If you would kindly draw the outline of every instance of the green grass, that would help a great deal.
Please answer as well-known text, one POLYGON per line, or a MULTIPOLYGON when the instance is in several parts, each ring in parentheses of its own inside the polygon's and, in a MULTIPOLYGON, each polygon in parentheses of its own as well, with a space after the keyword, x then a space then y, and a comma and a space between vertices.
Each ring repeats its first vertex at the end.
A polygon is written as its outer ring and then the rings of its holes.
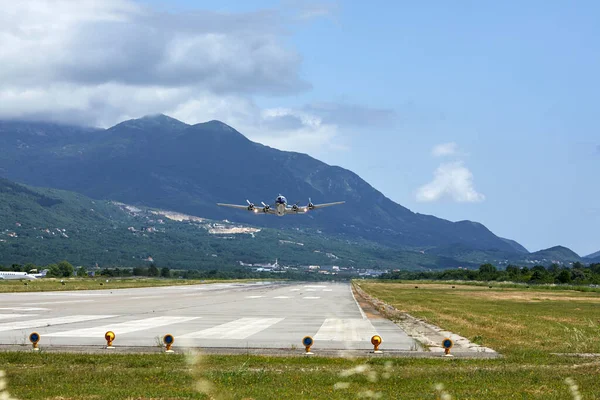
POLYGON ((505 357, 498 359, 477 360, 437 358, 429 359, 343 359, 294 357, 218 356, 187 357, 183 355, 148 354, 144 355, 118 354, 85 355, 79 354, 16 352, 0 352, 0 370, 6 370, 10 394, 19 399, 241 399, 351 399, 378 396, 383 399, 442 399, 435 386, 441 384, 452 399, 573 399, 566 380, 570 378, 577 384, 583 399, 600 399, 600 359, 556 356, 549 354, 555 352, 600 352, 600 295, 570 291, 480 287, 455 284, 455 290, 446 284, 411 284, 360 282, 363 289, 398 308, 500 351, 505 357))
POLYGON ((435 283, 377 283, 359 282, 363 290, 400 310, 449 330, 477 343, 495 349, 508 356, 521 357, 542 357, 551 352, 585 352, 600 353, 600 294, 593 292, 582 292, 570 290, 550 290, 534 288, 522 289, 465 285, 454 285, 435 283))
POLYGON ((81 290, 114 289, 151 287, 164 286, 187 285, 222 282, 250 282, 250 279, 242 280, 199 280, 146 278, 64 278, 64 286, 61 282, 61 279, 55 278, 43 278, 34 281, 6 280, 0 281, 0 293, 17 292, 63 291, 68 290, 81 290))
POLYGON ((0 369, 6 369, 10 394, 19 399, 235 399, 342 399, 365 398, 369 394, 385 399, 436 399, 436 385, 442 384, 452 398, 463 399, 561 399, 572 398, 564 378, 571 377, 578 385, 584 399, 600 399, 598 388, 598 362, 575 360, 555 360, 547 365, 530 362, 515 363, 505 360, 393 359, 357 360, 295 357, 223 356, 205 356, 195 363, 181 355, 81 355, 44 353, 36 354, 21 352, 17 353, 0 353, 0 369))

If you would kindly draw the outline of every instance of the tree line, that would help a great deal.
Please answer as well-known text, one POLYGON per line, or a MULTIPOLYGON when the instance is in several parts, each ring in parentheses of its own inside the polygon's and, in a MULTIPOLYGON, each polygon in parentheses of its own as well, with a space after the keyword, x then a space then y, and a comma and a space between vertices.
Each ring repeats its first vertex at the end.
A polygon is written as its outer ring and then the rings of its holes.
POLYGON ((502 270, 489 263, 483 264, 477 269, 450 269, 442 271, 417 272, 411 271, 394 271, 381 275, 379 279, 410 280, 453 280, 476 281, 509 281, 517 283, 548 284, 600 284, 600 263, 595 263, 588 266, 576 261, 571 267, 555 264, 548 266, 536 265, 532 267, 511 265, 502 270))

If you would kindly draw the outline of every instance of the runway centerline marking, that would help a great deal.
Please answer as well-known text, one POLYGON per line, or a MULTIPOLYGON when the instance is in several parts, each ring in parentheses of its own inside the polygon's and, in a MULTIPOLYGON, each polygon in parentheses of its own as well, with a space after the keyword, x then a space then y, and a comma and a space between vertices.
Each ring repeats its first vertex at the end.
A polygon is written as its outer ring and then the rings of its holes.
POLYGON ((258 295, 253 295, 251 296, 246 296, 246 298, 251 299, 262 298, 266 296, 258 295))
POLYGON ((277 296, 272 298, 276 299, 288 299, 291 297, 287 296, 277 296))
POLYGON ((296 288, 295 289, 291 289, 291 291, 299 291, 302 289, 296 288))
POLYGON ((323 289, 323 292, 331 292, 334 290, 332 289, 323 289))
POLYGON ((273 325, 285 319, 283 318, 243 318, 210 328, 180 336, 183 339, 194 339, 198 338, 207 339, 245 339, 268 328, 273 325))
POLYGON ((0 308, 0 310, 19 311, 45 311, 49 310, 48 308, 30 307, 3 307, 5 308, 0 308))
POLYGON ((369 319, 347 319, 329 318, 331 319, 326 319, 314 337, 315 341, 319 340, 326 341, 342 341, 346 342, 351 341, 369 341, 372 336, 378 334, 369 319))
POLYGON ((308 297, 303 297, 303 299, 320 299, 320 297, 318 296, 306 296, 308 297))
POLYGON ((0 324, 0 332, 7 331, 50 326, 74 323, 114 317, 117 315, 74 315, 72 316, 58 317, 52 318, 38 319, 34 320, 13 322, 0 324))
POLYGON ((46 336, 57 337, 97 337, 102 338, 105 333, 110 330, 114 332, 117 335, 121 335, 133 332, 179 323, 190 321, 202 317, 189 317, 167 316, 160 317, 155 317, 138 320, 133 320, 121 323, 112 324, 101 326, 53 333, 44 335, 46 336))

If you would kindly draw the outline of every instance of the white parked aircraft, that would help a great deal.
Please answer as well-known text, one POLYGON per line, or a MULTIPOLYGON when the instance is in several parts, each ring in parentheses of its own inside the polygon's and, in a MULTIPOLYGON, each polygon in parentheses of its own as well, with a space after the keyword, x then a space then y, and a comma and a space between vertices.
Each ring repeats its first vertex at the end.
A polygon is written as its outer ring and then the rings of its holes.
POLYGON ((0 271, 0 280, 20 280, 18 279, 34 280, 38 278, 45 277, 48 271, 47 269, 41 271, 41 273, 35 273, 29 274, 25 272, 4 271, 0 271))
POLYGON ((285 197, 280 194, 276 199, 274 205, 268 205, 261 201, 262 207, 257 207, 247 199, 248 205, 238 205, 218 203, 216 205, 222 206, 246 210, 252 212, 257 213, 274 214, 279 216, 283 216, 289 214, 302 214, 312 210, 345 203, 344 201, 329 203, 314 205, 309 198, 308 206, 299 206, 296 204, 289 206, 285 197))
POLYGON ((17 279, 36 280, 36 276, 29 274, 25 272, 3 271, 0 271, 0 280, 19 280, 17 279))

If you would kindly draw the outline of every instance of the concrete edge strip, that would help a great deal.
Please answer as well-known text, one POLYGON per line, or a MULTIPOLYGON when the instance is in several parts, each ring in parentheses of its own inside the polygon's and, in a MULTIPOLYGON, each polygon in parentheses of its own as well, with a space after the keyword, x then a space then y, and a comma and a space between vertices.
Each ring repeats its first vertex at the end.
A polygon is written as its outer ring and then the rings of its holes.
POLYGON ((360 312, 362 319, 367 319, 367 317, 362 308, 356 299, 353 288, 356 285, 352 284, 350 289, 352 296, 353 299, 356 305, 360 312))

